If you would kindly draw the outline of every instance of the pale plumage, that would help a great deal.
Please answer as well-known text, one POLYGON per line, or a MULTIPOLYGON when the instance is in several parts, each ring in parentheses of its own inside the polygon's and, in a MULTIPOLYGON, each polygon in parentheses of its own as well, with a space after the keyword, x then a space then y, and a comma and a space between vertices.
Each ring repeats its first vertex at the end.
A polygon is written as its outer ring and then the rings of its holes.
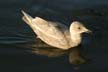
POLYGON ((75 21, 76 22, 71 22, 73 23, 69 26, 71 27, 69 28, 63 24, 62 24, 58 22, 53 22, 45 20, 39 17, 33 18, 29 15, 23 11, 22 11, 24 15, 23 18, 23 19, 33 30, 37 35, 38 37, 39 38, 43 41, 49 45, 54 46, 52 47, 56 47, 62 49, 67 49, 77 46, 81 43, 81 37, 82 39, 81 34, 81 33, 86 32, 91 32, 86 28, 81 24, 82 23, 75 21))

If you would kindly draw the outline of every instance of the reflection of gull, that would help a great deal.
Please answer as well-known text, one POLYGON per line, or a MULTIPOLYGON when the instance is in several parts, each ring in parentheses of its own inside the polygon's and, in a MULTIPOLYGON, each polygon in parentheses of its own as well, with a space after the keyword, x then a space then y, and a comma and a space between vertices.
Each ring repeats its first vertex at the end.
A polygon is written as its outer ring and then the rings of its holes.
POLYGON ((33 30, 37 35, 38 37, 39 38, 46 43, 52 46, 62 49, 67 49, 77 46, 81 43, 81 37, 82 39, 81 34, 81 33, 86 32, 90 32, 89 30, 84 27, 81 23, 76 21, 74 22, 72 22, 71 26, 70 24, 70 28, 68 31, 68 27, 58 22, 55 22, 47 21, 39 17, 33 18, 29 15, 23 11, 21 12, 24 14, 23 19, 33 30))

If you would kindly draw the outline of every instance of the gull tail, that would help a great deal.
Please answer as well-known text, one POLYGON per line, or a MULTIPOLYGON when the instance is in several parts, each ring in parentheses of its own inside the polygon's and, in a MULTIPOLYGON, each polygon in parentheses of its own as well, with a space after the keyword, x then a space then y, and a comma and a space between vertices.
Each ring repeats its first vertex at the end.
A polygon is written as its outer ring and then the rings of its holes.
POLYGON ((32 17, 22 10, 21 12, 22 12, 24 16, 21 18, 28 24, 32 24, 33 17, 32 17))

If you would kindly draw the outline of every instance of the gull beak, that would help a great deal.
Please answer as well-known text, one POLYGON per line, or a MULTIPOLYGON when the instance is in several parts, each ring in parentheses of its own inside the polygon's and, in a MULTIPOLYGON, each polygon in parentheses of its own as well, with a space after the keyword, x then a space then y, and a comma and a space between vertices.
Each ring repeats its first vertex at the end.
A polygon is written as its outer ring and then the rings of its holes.
POLYGON ((87 33, 92 34, 92 31, 88 29, 84 32, 87 33))
POLYGON ((92 34, 92 31, 86 28, 84 28, 84 32, 87 33, 92 34))

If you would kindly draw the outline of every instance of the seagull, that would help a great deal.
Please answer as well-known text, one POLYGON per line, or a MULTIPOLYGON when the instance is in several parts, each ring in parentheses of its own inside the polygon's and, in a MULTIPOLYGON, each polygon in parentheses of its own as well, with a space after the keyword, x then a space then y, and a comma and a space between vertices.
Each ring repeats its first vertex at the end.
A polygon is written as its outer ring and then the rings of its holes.
POLYGON ((59 22, 54 22, 46 20, 40 17, 36 17, 34 18, 30 16, 30 15, 23 11, 22 12, 24 16, 22 18, 32 29, 37 36, 37 38, 39 38, 44 42, 49 45, 60 49, 67 50, 71 48, 73 48, 77 46, 81 43, 82 39, 82 38, 81 34, 84 33, 88 33, 92 32, 83 25, 83 24, 78 21, 73 21, 70 25, 70 27, 67 26, 59 22))

